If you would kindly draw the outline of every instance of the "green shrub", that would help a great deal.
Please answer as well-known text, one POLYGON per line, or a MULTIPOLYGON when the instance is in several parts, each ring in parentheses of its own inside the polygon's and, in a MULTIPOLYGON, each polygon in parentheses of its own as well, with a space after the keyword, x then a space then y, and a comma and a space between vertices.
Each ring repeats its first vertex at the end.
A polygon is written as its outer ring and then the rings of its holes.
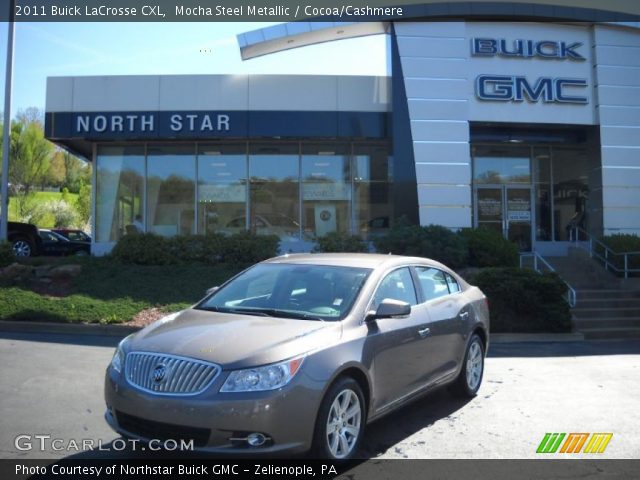
POLYGON ((222 261, 226 262, 246 264, 255 263, 278 255, 280 238, 275 235, 258 235, 247 232, 242 232, 230 236, 225 239, 225 246, 222 255, 222 261))
POLYGON ((279 238, 274 235, 257 235, 247 232, 243 232, 229 236, 219 234, 203 235, 186 235, 167 238, 150 233, 125 235, 116 245, 111 253, 112 257, 126 264, 148 265, 201 264, 214 265, 221 262, 240 264, 251 264, 276 256, 279 248, 279 238))
POLYGON ((468 265, 475 267, 517 267, 519 259, 519 253, 518 246, 514 243, 509 241, 499 232, 486 228, 466 228, 459 233, 466 241, 469 253, 468 265))
POLYGON ((367 252, 369 251, 367 244, 363 241, 361 237, 356 235, 351 235, 341 232, 331 232, 318 238, 316 247, 313 248, 315 252, 367 252))
POLYGON ((555 273, 540 274, 532 270, 513 268, 489 268, 481 271, 472 279, 472 283, 478 286, 488 298, 490 308, 491 326, 491 332, 571 332, 571 317, 568 305, 563 297, 566 292, 567 287, 555 273))
POLYGON ((0 244, 0 268, 7 266, 15 262, 16 258, 11 243, 3 240, 0 244))
MULTIPOLYGON (((640 236, 629 234, 616 234, 602 237, 601 241, 616 253, 635 252, 640 252, 640 236)), ((628 262, 627 267, 631 269, 640 269, 640 253, 633 255, 628 255, 628 262)), ((624 268, 624 255, 609 256, 609 261, 615 265, 621 272, 624 268)), ((604 256, 604 248, 600 245, 596 244, 596 251, 602 256, 604 256)), ((640 272, 634 272, 633 276, 639 276, 640 272)))
POLYGON ((114 247, 111 253, 112 257, 126 264, 149 265, 164 265, 176 263, 176 259, 169 250, 169 240, 153 233, 143 233, 139 234, 129 234, 122 237, 114 247))
POLYGON ((443 263, 452 268, 458 268, 467 264, 468 250, 465 239, 460 235, 445 227, 437 225, 422 226, 412 225, 403 217, 390 230, 388 234, 374 239, 374 244, 378 253, 390 253, 400 255, 405 255, 427 257, 443 263))
POLYGON ((228 238, 220 234, 211 234, 209 235, 184 235, 172 237, 166 240, 168 245, 168 252, 176 262, 185 263, 202 263, 212 265, 220 262, 224 253, 228 242, 228 238))

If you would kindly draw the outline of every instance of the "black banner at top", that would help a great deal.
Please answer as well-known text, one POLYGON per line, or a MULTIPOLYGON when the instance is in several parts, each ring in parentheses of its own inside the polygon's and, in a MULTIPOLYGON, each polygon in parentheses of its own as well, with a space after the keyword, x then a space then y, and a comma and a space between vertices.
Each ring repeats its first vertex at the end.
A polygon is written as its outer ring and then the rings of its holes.
POLYGON ((520 0, 509 2, 481 1, 395 0, 172 0, 3 0, 0 21, 33 22, 188 22, 253 21, 276 22, 310 21, 325 22, 399 21, 429 18, 434 20, 468 17, 515 19, 543 18, 548 20, 603 21, 640 22, 640 2, 602 2, 598 0, 520 0))

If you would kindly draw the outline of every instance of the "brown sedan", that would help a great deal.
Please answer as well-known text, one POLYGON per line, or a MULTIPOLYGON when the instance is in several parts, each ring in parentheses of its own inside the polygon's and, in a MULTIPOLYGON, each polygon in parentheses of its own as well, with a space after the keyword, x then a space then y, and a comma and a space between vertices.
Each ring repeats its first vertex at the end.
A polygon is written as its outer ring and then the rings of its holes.
POLYGON ((197 305, 161 320, 121 341, 108 368, 105 381, 106 420, 119 434, 147 441, 162 439, 188 439, 196 448, 219 453, 279 453, 311 450, 314 456, 333 459, 354 457, 366 425, 439 386, 449 384, 458 395, 474 396, 480 387, 489 335, 489 315, 485 295, 445 266, 430 259, 372 254, 304 254, 280 256, 255 265, 214 289, 197 305))

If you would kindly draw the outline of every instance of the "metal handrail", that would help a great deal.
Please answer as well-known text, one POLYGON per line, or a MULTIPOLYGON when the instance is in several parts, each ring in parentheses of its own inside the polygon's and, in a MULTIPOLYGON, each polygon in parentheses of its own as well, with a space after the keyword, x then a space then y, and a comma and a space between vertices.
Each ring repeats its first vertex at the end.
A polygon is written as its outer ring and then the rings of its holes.
MULTIPOLYGON (((533 257, 534 270, 539 273, 543 273, 540 267, 539 269, 539 262, 541 262, 548 270, 552 272, 557 273, 554 267, 548 263, 548 261, 544 259, 544 257, 534 250, 533 252, 522 252, 520 255, 520 268, 523 268, 523 258, 529 256, 533 257)), ((570 284, 560 277, 560 278, 567 288, 567 290, 565 299, 571 308, 575 308, 577 301, 577 294, 575 289, 570 284)))
POLYGON ((629 257, 635 255, 640 255, 640 251, 622 252, 615 252, 603 242, 578 226, 571 228, 569 237, 570 241, 574 242, 579 246, 584 248, 584 242, 580 242, 579 239, 581 234, 588 239, 588 252, 591 258, 597 258, 604 263, 605 270, 611 270, 617 273, 623 273, 625 279, 629 277, 629 273, 640 272, 640 268, 629 268, 629 257), (622 256, 624 267, 621 268, 615 265, 610 259, 610 257, 616 258, 622 256), (598 245, 602 247, 604 251, 604 255, 600 254, 593 246, 598 245))

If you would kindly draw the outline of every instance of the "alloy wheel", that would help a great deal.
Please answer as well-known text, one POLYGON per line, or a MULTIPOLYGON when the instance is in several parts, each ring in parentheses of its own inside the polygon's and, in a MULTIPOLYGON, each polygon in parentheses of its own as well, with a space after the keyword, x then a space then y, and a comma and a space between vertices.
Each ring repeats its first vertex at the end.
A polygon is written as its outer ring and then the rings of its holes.
POLYGON ((326 438, 328 449, 334 458, 346 458, 352 451, 357 443, 361 428, 362 416, 362 409, 357 393, 350 389, 344 389, 335 398, 331 405, 326 425, 326 438))
POLYGON ((466 365, 466 379, 468 388, 472 391, 476 390, 481 380, 483 367, 483 360, 482 349, 478 341, 474 341, 469 348, 466 365))
POLYGON ((13 248, 14 254, 18 257, 29 257, 31 254, 31 246, 27 241, 23 240, 18 240, 13 243, 13 248))

